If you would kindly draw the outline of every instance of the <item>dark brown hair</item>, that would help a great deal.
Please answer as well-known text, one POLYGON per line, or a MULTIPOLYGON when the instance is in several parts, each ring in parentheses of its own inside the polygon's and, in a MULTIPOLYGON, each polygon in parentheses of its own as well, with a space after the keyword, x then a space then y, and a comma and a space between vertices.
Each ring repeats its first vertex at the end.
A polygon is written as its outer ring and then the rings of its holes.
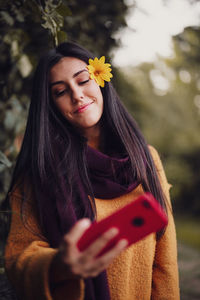
MULTIPOLYGON (((48 217, 55 221, 55 228, 61 231, 67 226, 60 224, 62 217, 66 212, 69 205, 73 202, 77 210, 78 219, 86 216, 93 219, 94 215, 90 201, 82 197, 80 202, 80 197, 77 193, 76 179, 78 173, 86 194, 90 196, 94 200, 91 183, 88 175, 85 154, 86 139, 66 120, 56 108, 51 98, 49 87, 49 71, 62 57, 75 57, 88 63, 88 59, 94 57, 91 53, 77 44, 67 42, 48 52, 45 56, 41 58, 35 73, 32 96, 27 124, 23 142, 20 153, 18 157, 11 184, 10 192, 18 181, 25 182, 28 177, 32 185, 34 197, 36 198, 41 224, 47 236, 51 242, 51 234, 48 229, 45 220, 48 217), (50 200, 54 209, 50 209, 50 200), (85 201, 83 206, 81 201, 85 201)), ((104 102, 104 109, 102 117, 103 129, 105 133, 105 142, 106 146, 105 150, 108 154, 113 150, 127 154, 130 160, 130 175, 141 183, 144 190, 152 193, 162 207, 166 209, 165 200, 157 174, 156 169, 147 145, 143 136, 135 121, 121 102, 116 92, 111 83, 106 83, 102 91, 104 102)))

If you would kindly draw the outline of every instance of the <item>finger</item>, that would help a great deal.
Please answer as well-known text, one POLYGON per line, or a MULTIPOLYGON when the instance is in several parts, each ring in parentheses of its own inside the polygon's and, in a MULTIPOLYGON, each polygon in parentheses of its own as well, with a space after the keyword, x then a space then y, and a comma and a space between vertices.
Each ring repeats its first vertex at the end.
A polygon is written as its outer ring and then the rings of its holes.
POLYGON ((63 241, 67 243, 68 244, 76 244, 77 242, 86 230, 90 227, 91 223, 92 222, 88 219, 84 218, 76 222, 76 223, 66 235, 64 236, 63 241))
POLYGON ((94 260, 89 260, 91 261, 87 263, 87 266, 84 270, 82 274, 83 277, 85 278, 90 277, 94 277, 96 276, 108 267, 108 266, 113 260, 116 256, 120 254, 122 250, 123 250, 127 247, 128 243, 129 242, 125 239, 122 239, 109 251, 105 254, 98 258, 94 260))
POLYGON ((104 233, 91 244, 84 252, 83 258, 91 257, 95 257, 107 244, 107 243, 115 237, 119 232, 120 231, 116 228, 114 227, 108 230, 104 233))
POLYGON ((71 267, 73 264, 77 263, 77 261, 80 255, 78 248, 76 246, 77 242, 87 228, 91 225, 91 221, 88 219, 84 218, 84 219, 79 220, 63 238, 63 239, 59 248, 59 251, 61 259, 63 262, 71 267))
POLYGON ((128 245, 128 240, 124 239, 121 239, 112 249, 106 252, 106 253, 99 257, 97 264, 101 265, 103 267, 104 264, 104 267, 111 263, 111 261, 123 251, 128 245))

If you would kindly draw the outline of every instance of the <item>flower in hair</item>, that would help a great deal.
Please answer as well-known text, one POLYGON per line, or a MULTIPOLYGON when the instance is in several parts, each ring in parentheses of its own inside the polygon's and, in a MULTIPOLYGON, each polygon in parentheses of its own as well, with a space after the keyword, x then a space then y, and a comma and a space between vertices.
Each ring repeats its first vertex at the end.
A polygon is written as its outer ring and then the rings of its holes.
POLYGON ((87 66, 90 76, 91 79, 94 79, 99 86, 104 87, 105 83, 106 80, 108 83, 113 76, 111 72, 112 69, 109 67, 112 66, 108 63, 105 63, 105 56, 102 56, 99 60, 96 56, 93 61, 93 59, 89 59, 89 65, 87 66))

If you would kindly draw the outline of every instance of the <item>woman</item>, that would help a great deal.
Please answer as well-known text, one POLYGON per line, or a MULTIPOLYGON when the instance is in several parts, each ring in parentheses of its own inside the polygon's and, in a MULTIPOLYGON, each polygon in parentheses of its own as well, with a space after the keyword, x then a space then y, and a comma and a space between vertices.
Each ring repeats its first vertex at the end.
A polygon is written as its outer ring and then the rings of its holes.
POLYGON ((110 82, 112 76, 110 66, 104 63, 104 56, 99 60, 86 50, 74 43, 63 43, 40 60, 35 76, 32 97, 26 130, 22 147, 17 162, 8 196, 13 212, 5 253, 7 274, 21 299, 89 299, 135 300, 160 299, 179 299, 175 228, 170 208, 169 187, 159 158, 155 149, 149 148, 135 122, 123 106, 110 82), (128 241, 122 240, 108 252, 99 258, 94 257, 118 232, 114 227, 101 236, 83 252, 79 252, 76 245, 79 239, 94 219, 99 220, 138 197, 145 191, 150 191, 168 213, 168 225, 165 231, 151 235, 125 250, 128 241))

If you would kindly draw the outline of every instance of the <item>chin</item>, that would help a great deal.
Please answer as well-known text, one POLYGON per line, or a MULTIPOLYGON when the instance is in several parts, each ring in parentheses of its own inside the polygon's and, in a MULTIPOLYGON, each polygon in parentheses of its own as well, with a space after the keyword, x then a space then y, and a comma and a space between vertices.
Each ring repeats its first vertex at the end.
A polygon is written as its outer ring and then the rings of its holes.
POLYGON ((89 122, 88 123, 82 124, 81 123, 80 128, 85 129, 89 129, 94 127, 95 128, 98 122, 93 122, 95 123, 89 122))
POLYGON ((82 122, 82 124, 80 124, 81 127, 85 129, 90 128, 96 126, 99 122, 100 118, 99 117, 97 118, 92 117, 90 118, 86 118, 85 122, 82 122))

